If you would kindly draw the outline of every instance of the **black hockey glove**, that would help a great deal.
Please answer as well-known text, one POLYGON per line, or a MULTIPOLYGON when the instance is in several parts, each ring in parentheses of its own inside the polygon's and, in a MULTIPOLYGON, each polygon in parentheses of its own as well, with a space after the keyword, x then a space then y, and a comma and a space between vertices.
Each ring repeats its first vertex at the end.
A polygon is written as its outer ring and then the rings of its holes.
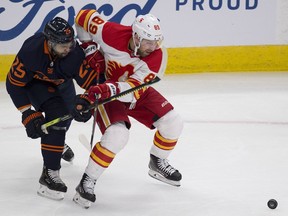
POLYGON ((46 134, 42 131, 41 126, 45 121, 44 117, 41 112, 37 112, 33 110, 29 109, 22 113, 22 124, 25 126, 26 130, 27 136, 33 139, 36 139, 46 134))
POLYGON ((79 94, 75 96, 74 102, 74 106, 72 112, 72 114, 75 120, 79 122, 86 122, 91 118, 92 114, 92 112, 87 110, 89 106, 92 102, 89 100, 88 95, 84 94, 79 94))

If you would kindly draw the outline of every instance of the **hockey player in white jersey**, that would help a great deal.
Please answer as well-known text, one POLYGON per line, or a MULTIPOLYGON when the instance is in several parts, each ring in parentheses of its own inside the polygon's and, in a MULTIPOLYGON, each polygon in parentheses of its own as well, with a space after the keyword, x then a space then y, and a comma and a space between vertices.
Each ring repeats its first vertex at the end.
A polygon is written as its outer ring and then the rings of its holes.
MULTIPOLYGON (((76 189, 76 194, 73 199, 76 202, 86 208, 90 207, 91 203, 95 201, 94 187, 97 181, 102 174, 109 166, 117 154, 128 142, 130 123, 128 116, 132 117, 150 129, 156 129, 152 146, 150 152, 149 175, 154 178, 174 186, 180 186, 180 180, 183 178, 179 171, 169 164, 167 158, 175 147, 183 128, 183 122, 180 116, 176 112, 173 107, 161 94, 152 87, 147 87, 108 103, 98 106, 97 113, 97 123, 102 133, 100 141, 95 144, 91 152, 88 164, 80 182, 76 189)), ((102 50, 105 60, 106 68, 105 74, 106 80, 104 83, 90 87, 88 96, 91 101, 102 100, 136 86, 140 85, 153 79, 157 76, 161 78, 166 68, 167 58, 166 50, 161 45, 163 38, 159 20, 152 14, 141 15, 136 18, 132 26, 126 26, 104 20, 96 10, 92 10, 86 9, 79 12, 76 17, 75 21, 78 37, 82 43, 82 47, 87 47, 86 58, 91 67, 95 67, 93 57, 93 49, 99 44, 102 50)), ((79 108, 79 104, 75 104, 80 113, 87 108, 81 102, 82 108, 79 108)), ((87 102, 87 107, 91 102, 87 102)))

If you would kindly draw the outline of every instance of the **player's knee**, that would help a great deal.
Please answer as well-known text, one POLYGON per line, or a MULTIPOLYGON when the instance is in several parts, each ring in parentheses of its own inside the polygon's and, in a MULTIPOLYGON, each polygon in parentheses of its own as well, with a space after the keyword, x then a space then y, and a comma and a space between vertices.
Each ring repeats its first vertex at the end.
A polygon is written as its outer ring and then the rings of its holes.
POLYGON ((182 119, 181 116, 174 110, 172 110, 169 112, 154 123, 154 125, 159 131, 162 136, 168 139, 178 139, 180 135, 182 132, 184 124, 182 119))
POLYGON ((116 154, 122 150, 127 143, 129 138, 129 131, 126 126, 124 122, 119 122, 113 124, 107 128, 101 139, 101 145, 112 152, 116 154))

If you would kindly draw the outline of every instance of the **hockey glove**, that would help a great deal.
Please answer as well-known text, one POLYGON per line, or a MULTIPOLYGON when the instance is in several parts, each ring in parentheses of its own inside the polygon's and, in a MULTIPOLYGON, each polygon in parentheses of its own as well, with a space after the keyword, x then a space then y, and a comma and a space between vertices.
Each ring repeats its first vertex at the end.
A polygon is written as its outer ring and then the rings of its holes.
POLYGON ((118 88, 118 84, 112 81, 106 81, 105 83, 93 86, 92 85, 89 89, 89 99, 94 102, 96 99, 96 95, 99 100, 103 100, 110 97, 120 93, 120 89, 118 88))
POLYGON ((105 62, 104 58, 102 54, 99 50, 97 46, 97 43, 90 41, 92 42, 87 42, 83 43, 80 45, 84 51, 86 58, 87 61, 91 68, 98 72, 104 72, 105 70, 105 62))
POLYGON ((77 94, 74 100, 74 107, 72 111, 72 114, 75 120, 79 122, 86 122, 91 118, 92 114, 93 113, 89 110, 87 111, 88 108, 91 103, 88 97, 88 95, 84 94, 77 94))
POLYGON ((41 112, 37 112, 33 110, 29 109, 22 113, 22 124, 25 126, 26 130, 27 136, 33 139, 36 139, 46 134, 41 130, 41 125, 45 123, 45 121, 44 117, 41 112))

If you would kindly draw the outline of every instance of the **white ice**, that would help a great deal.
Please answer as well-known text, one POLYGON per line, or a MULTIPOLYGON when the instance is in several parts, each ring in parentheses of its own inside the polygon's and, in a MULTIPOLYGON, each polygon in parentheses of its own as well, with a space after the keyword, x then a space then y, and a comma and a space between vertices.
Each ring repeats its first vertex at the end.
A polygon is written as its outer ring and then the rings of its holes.
MULTIPOLYGON (((69 188, 64 200, 60 201, 50 200, 37 195, 38 183, 42 167, 42 161, 39 140, 28 139, 21 123, 21 116, 6 93, 4 81, 0 85, 0 120, 1 145, 0 156, 0 216, 7 216, 81 216, 91 215, 96 216, 176 216, 288 216, 288 72, 258 72, 256 73, 205 73, 186 75, 168 75, 155 87, 166 96, 185 121, 183 133, 174 151, 169 158, 172 165, 181 171, 183 178, 181 187, 173 187, 155 180, 148 176, 148 167, 149 153, 154 133, 132 119, 132 126, 128 145, 118 154, 109 168, 98 181, 95 189, 97 200, 88 210, 81 208, 72 201, 76 187, 84 171, 89 155, 88 151, 78 142, 78 134, 84 134, 90 139, 92 124, 91 119, 87 124, 74 122, 67 135, 67 142, 73 149, 76 155, 73 165, 62 162, 61 177, 69 188), (267 201, 272 198, 278 201, 278 209, 272 210, 267 207, 267 201)), ((98 141, 100 134, 97 128, 94 139, 98 141)))

